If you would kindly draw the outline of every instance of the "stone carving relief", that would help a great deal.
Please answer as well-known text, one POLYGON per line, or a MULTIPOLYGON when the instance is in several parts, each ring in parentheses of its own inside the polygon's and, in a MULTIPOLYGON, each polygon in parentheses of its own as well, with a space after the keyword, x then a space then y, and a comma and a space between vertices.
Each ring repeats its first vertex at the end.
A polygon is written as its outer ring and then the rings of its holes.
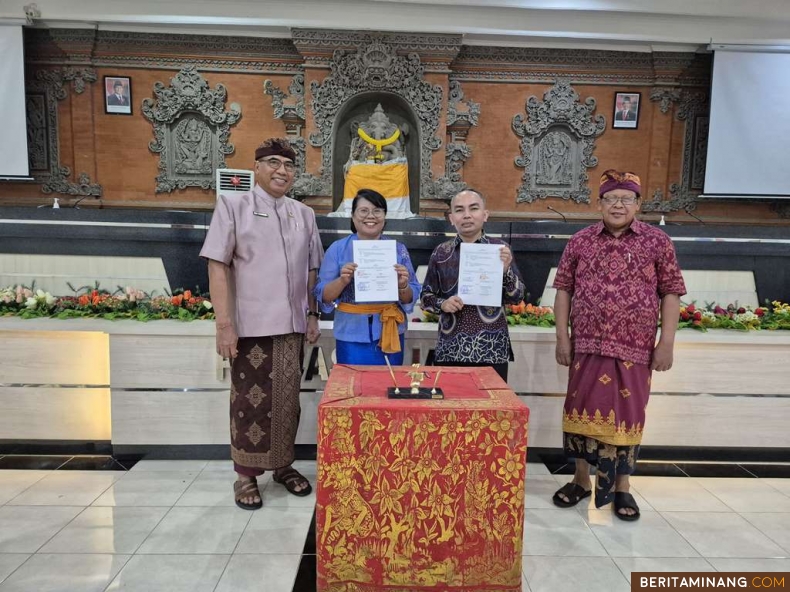
MULTIPOLYGON (((202 71, 226 71, 265 74, 292 74, 301 70, 302 59, 296 50, 291 39, 241 36, 237 35, 199 35, 189 34, 94 30, 86 31, 78 29, 49 29, 35 33, 34 43, 41 45, 40 40, 53 39, 61 50, 69 52, 73 47, 83 48, 87 46, 91 64, 95 67, 120 68, 146 68, 179 70, 193 65, 202 71), (202 57, 195 57, 196 44, 200 46, 202 57)), ((71 54, 68 59, 85 59, 85 52, 79 56, 71 54)))
POLYGON ((368 161, 385 162, 406 157, 405 145, 409 134, 409 124, 397 124, 391 121, 380 104, 378 104, 371 115, 365 121, 353 120, 350 125, 350 131, 352 137, 346 169, 353 161, 364 162, 368 161), (360 135, 363 133, 374 140, 387 141, 379 150, 360 135))
POLYGON ((705 164, 707 149, 709 110, 708 91, 699 89, 685 89, 681 91, 676 116, 679 121, 686 121, 682 162, 681 178, 679 183, 672 183, 669 188, 669 199, 665 200, 661 191, 654 193, 652 201, 643 203, 641 210, 647 212, 669 212, 682 210, 693 211, 697 206, 699 194, 704 184, 705 164))
POLYGON ((656 87, 652 89, 650 96, 650 100, 654 102, 660 102, 659 108, 662 113, 666 114, 674 103, 680 102, 682 89, 680 88, 656 87))
POLYGON ((60 101, 66 97, 66 92, 63 87, 63 83, 71 81, 76 94, 81 94, 84 92, 86 83, 91 83, 97 81, 97 72, 92 68, 83 68, 65 67, 57 70, 39 70, 37 74, 41 80, 52 84, 59 88, 57 97, 60 101))
POLYGON ((480 114, 480 104, 466 99, 460 82, 456 80, 451 80, 449 84, 447 121, 447 127, 466 122, 470 126, 477 126, 480 114))
POLYGON ((473 148, 466 143, 468 133, 471 127, 478 125, 480 113, 480 104, 465 98, 460 82, 456 80, 451 80, 449 88, 447 119, 448 142, 445 149, 445 175, 436 181, 436 188, 438 197, 448 200, 468 186, 463 180, 462 170, 465 163, 471 156, 473 148))
POLYGON ((321 190, 317 194, 329 195, 333 184, 332 168, 333 156, 333 128, 336 117, 349 99, 364 93, 387 92, 396 94, 403 98, 414 112, 419 123, 418 138, 420 145, 420 198, 425 199, 437 196, 431 171, 431 154, 441 146, 441 140, 434 135, 438 127, 443 93, 442 86, 428 84, 423 78, 424 70, 418 54, 398 55, 393 46, 371 39, 356 50, 335 50, 330 65, 331 73, 320 83, 315 81, 311 84, 312 106, 317 131, 310 134, 309 141, 311 145, 322 149, 322 164, 319 177, 304 180, 302 185, 321 190))
POLYGON ((287 137, 297 154, 296 171, 296 179, 292 191, 292 195, 297 198, 307 196, 312 188, 309 175, 306 179, 304 175, 306 142, 301 134, 305 124, 306 113, 304 96, 305 90, 304 74, 300 73, 293 76, 287 93, 275 86, 271 80, 264 80, 264 94, 272 97, 273 117, 284 121, 287 137))
POLYGON ((70 174, 70 169, 67 167, 62 167, 58 176, 51 178, 49 182, 42 186, 42 191, 47 194, 54 193, 73 196, 97 197, 101 197, 103 193, 103 188, 97 184, 92 184, 89 175, 83 172, 79 176, 78 183, 69 182, 67 178, 70 174))
POLYGON ((464 164, 470 157, 472 152, 472 148, 464 142, 454 143, 452 142, 447 144, 446 148, 445 165, 445 175, 437 180, 436 185, 437 196, 448 201, 456 194, 469 186, 463 181, 461 172, 464 164))
POLYGON ((86 83, 97 81, 96 72, 90 68, 67 68, 37 70, 34 76, 29 77, 26 88, 27 133, 30 174, 41 186, 42 193, 48 194, 52 193, 75 196, 85 196, 102 197, 103 189, 101 185, 92 183, 87 173, 81 173, 77 184, 68 180, 71 174, 71 169, 60 164, 59 153, 58 101, 68 97, 67 83, 71 81, 75 94, 84 93, 86 83))
POLYGON ((513 81, 536 84, 552 84, 556 79, 569 76, 574 84, 591 83, 602 84, 666 86, 677 85, 682 77, 683 86, 708 86, 710 82, 710 57, 688 52, 635 52, 607 50, 481 46, 464 45, 453 63, 453 78, 463 81, 513 81))
POLYGON ((380 41, 394 47, 401 54, 410 54, 429 55, 431 59, 425 66, 428 71, 446 73, 453 59, 457 56, 462 44, 462 35, 454 34, 387 32, 376 32, 324 29, 309 29, 291 28, 291 37, 295 46, 304 58, 306 64, 313 66, 319 65, 329 67, 331 52, 337 49, 345 49, 367 45, 374 40, 380 41))
POLYGON ((48 129, 47 122, 47 113, 46 96, 42 94, 27 94, 26 99, 27 127, 27 136, 29 167, 31 171, 45 171, 49 169, 49 152, 47 142, 48 129))
POLYGON ((595 115, 596 101, 590 96, 581 105, 578 95, 566 79, 558 79, 554 86, 545 92, 542 101, 532 95, 526 102, 526 119, 521 113, 514 116, 512 124, 513 130, 521 139, 520 145, 521 155, 515 159, 516 166, 525 169, 517 195, 517 202, 531 202, 549 197, 556 197, 581 203, 589 203, 590 190, 587 184, 588 177, 586 169, 597 165, 598 159, 593 154, 596 138, 605 132, 606 121, 603 115, 595 115))
POLYGON ((174 156, 176 174, 183 175, 208 175, 212 174, 211 159, 212 138, 210 128, 203 119, 193 116, 185 116, 175 128, 173 142, 177 152, 174 156))
POLYGON ((303 126, 306 117, 304 97, 305 85, 304 74, 298 74, 293 77, 287 94, 273 84, 271 80, 264 80, 264 94, 272 96, 272 103, 275 119, 282 119, 287 123, 293 120, 300 120, 303 126))
POLYGON ((234 152, 234 146, 229 143, 230 126, 235 124, 241 116, 241 107, 233 102, 229 111, 225 111, 226 87, 218 83, 213 91, 194 66, 183 68, 172 80, 169 87, 158 81, 154 86, 155 99, 145 98, 142 105, 142 114, 153 124, 155 139, 148 144, 151 151, 160 154, 159 174, 156 178, 156 193, 162 193, 193 186, 209 189, 215 186, 214 171, 225 166, 225 156, 234 152))

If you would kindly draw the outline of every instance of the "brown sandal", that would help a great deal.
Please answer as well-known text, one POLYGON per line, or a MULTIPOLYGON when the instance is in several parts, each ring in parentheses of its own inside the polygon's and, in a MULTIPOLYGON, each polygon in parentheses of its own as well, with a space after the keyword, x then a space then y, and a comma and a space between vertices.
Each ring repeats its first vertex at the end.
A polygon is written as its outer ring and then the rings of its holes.
POLYGON ((281 484, 292 494, 301 497, 307 496, 312 492, 312 488, 308 480, 295 469, 291 465, 281 470, 274 471, 272 478, 274 482, 281 484), (297 485, 307 486, 300 490, 295 489, 297 485))
POLYGON ((262 508, 262 501, 256 478, 252 476, 249 481, 236 480, 233 485, 234 491, 235 502, 238 507, 247 510, 256 510, 262 508), (260 501, 249 504, 240 501, 244 498, 250 498, 258 497, 260 501))

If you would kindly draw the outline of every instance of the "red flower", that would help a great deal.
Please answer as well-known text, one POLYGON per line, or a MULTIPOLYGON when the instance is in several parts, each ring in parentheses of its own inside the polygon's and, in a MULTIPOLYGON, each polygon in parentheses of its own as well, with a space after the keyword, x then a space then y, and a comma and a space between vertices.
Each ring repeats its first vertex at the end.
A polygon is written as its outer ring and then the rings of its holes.
POLYGON ((173 296, 171 299, 171 303, 175 306, 180 306, 183 300, 183 296, 181 295, 177 295, 179 296, 173 296))
POLYGON ((190 290, 185 290, 183 293, 183 298, 187 300, 189 300, 192 298, 192 294, 190 290))
POLYGON ((737 309, 737 313, 740 314, 744 314, 746 311, 747 310, 743 307, 741 307, 737 309))
POLYGON ((84 306, 86 306, 90 304, 90 300, 88 296, 89 295, 81 295, 78 300, 79 305, 84 306))
POLYGON ((694 321, 701 321, 702 317, 702 313, 700 311, 698 311, 693 314, 694 321))
POLYGON ((691 323, 695 326, 701 326, 701 320, 695 320, 691 323))
POLYGON ((757 316, 760 317, 764 316, 765 312, 766 311, 762 308, 758 308, 754 311, 757 316))
POLYGON ((721 307, 717 305, 714 309, 714 313, 717 315, 726 315, 727 313, 727 311, 721 307))
POLYGON ((687 312, 683 311, 680 315, 682 320, 684 321, 688 321, 690 317, 690 316, 687 312))
POLYGON ((692 305, 687 306, 686 309, 688 313, 693 314, 696 310, 696 308, 694 304, 690 304, 692 305))

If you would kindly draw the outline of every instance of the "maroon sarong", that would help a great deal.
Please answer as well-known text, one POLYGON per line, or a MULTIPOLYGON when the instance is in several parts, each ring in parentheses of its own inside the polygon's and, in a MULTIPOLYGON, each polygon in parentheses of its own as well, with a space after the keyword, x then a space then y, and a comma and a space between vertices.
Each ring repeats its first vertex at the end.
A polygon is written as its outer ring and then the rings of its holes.
POLYGON ((304 336, 301 332, 276 336, 239 338, 238 343, 238 354, 231 366, 230 419, 231 443, 231 454, 236 471, 247 476, 257 476, 266 471, 288 466, 294 461, 294 445, 300 413, 299 397, 300 393, 304 336))
POLYGON ((630 474, 634 471, 645 422, 645 411, 650 392, 651 371, 649 366, 593 354, 576 354, 570 367, 568 388, 563 413, 563 448, 567 456, 582 459, 597 467, 595 499, 597 508, 613 501, 615 491, 616 475, 630 474))
POLYGON ((576 354, 570 367, 568 388, 563 413, 563 431, 592 437, 597 440, 612 445, 627 446, 640 444, 645 421, 645 411, 650 392, 651 371, 647 365, 591 354, 576 354))

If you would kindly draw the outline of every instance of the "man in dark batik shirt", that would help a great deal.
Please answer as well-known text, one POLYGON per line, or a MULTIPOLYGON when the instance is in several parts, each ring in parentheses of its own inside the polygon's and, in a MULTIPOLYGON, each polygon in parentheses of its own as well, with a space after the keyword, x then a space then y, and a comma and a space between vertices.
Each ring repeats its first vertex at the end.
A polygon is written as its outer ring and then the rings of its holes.
POLYGON ((640 204, 641 185, 637 175, 608 170, 601 177, 599 208, 603 221, 574 234, 562 255, 554 283, 556 289, 555 312, 557 337, 556 358, 559 364, 570 367, 568 388, 563 415, 564 450, 567 456, 576 458, 575 477, 554 495, 553 502, 560 507, 571 507, 591 495, 590 464, 597 466, 595 500, 596 508, 614 501, 615 516, 624 520, 639 519, 639 509, 629 490, 629 476, 634 470, 644 427, 652 371, 666 371, 672 367, 674 339, 679 317, 679 299, 686 291, 671 240, 662 230, 634 219, 640 204), (661 315, 661 337, 656 345, 659 310, 661 315), (570 316, 572 335, 568 333, 570 316))
POLYGON ((487 237, 482 228, 488 217, 483 196, 476 190, 468 189, 457 194, 452 200, 448 219, 458 232, 456 237, 439 245, 432 253, 421 293, 422 308, 440 315, 438 339, 435 354, 435 364, 447 366, 491 366, 507 381, 508 362, 512 357, 506 314, 503 307, 466 306, 457 294, 461 243, 501 244, 500 256, 504 269, 502 292, 503 304, 519 304, 524 297, 525 287, 508 245, 501 240, 487 237))

